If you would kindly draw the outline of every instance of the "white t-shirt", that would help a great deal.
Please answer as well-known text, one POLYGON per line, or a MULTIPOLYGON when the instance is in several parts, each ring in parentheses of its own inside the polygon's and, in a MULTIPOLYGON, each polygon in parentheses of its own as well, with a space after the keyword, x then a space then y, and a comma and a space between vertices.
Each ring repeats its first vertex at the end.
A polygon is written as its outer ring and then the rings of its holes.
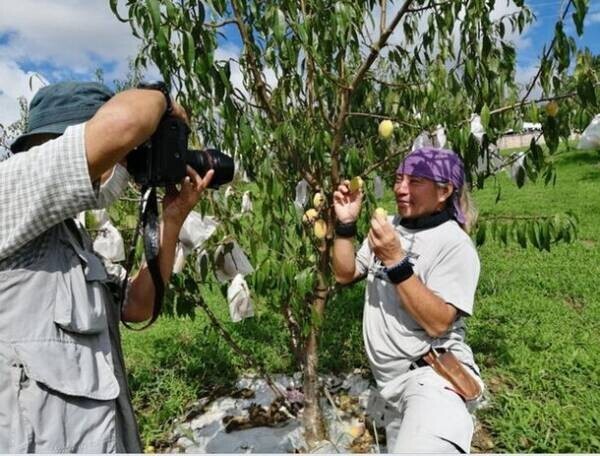
POLYGON ((453 219, 428 229, 408 229, 400 225, 400 216, 391 216, 390 220, 399 235, 403 249, 409 257, 415 273, 428 289, 448 303, 459 309, 459 316, 446 334, 439 338, 431 338, 404 308, 395 288, 383 270, 384 266, 371 250, 366 239, 357 254, 356 268, 367 280, 363 318, 363 335, 366 350, 374 376, 381 389, 390 381, 407 372, 412 361, 426 353, 431 346, 448 348, 463 362, 478 372, 471 350, 464 341, 465 335, 464 316, 472 315, 474 298, 480 270, 479 258, 471 239, 453 219))

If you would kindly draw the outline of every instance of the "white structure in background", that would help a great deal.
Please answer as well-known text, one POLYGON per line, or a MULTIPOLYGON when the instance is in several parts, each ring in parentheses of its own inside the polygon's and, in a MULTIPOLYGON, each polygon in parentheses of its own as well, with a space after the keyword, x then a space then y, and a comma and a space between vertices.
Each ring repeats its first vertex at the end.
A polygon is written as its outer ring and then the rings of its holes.
POLYGON ((295 207, 299 210, 302 210, 304 206, 308 200, 308 190, 309 186, 306 180, 303 179, 297 183, 296 188, 296 193, 294 203, 295 207))
POLYGON ((542 127, 541 123, 523 122, 522 129, 523 132, 540 132, 542 131, 542 127))
POLYGON ((237 274, 232 281, 227 291, 227 298, 229 305, 229 309, 231 320, 234 322, 238 322, 246 318, 254 316, 254 311, 249 288, 242 274, 237 274))
POLYGON ((578 145, 578 149, 600 149, 600 114, 597 114, 592 120, 591 122, 585 129, 581 135, 578 145))

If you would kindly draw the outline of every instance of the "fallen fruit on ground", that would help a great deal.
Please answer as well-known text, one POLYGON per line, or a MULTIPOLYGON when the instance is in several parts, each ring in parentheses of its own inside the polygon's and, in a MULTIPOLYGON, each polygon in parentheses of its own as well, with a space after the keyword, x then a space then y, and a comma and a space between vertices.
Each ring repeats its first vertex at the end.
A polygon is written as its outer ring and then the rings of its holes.
POLYGON ((389 138, 392 134, 393 132, 394 126, 392 121, 388 119, 381 121, 378 128, 379 136, 384 139, 385 139, 389 138))
POLYGON ((326 236, 327 232, 327 224, 324 220, 320 219, 315 222, 314 227, 314 231, 315 237, 319 238, 317 239, 322 239, 326 236))
POLYGON ((351 179, 351 180, 348 186, 349 189, 351 193, 353 193, 357 191, 362 189, 364 183, 363 182, 362 178, 360 176, 356 176, 351 179))

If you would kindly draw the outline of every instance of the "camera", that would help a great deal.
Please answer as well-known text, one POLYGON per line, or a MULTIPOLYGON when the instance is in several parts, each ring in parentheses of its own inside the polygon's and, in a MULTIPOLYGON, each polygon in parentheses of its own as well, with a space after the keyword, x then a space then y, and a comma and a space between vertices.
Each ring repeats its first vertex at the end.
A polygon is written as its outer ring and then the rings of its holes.
POLYGON ((156 131, 148 141, 131 152, 127 157, 127 169, 136 183, 146 186, 153 187, 163 186, 180 183, 187 174, 185 165, 190 165, 202 178, 210 168, 215 171, 209 187, 215 189, 221 185, 232 181, 235 169, 233 159, 216 149, 194 150, 187 147, 189 132, 189 128, 181 119, 166 116, 162 119, 156 131))

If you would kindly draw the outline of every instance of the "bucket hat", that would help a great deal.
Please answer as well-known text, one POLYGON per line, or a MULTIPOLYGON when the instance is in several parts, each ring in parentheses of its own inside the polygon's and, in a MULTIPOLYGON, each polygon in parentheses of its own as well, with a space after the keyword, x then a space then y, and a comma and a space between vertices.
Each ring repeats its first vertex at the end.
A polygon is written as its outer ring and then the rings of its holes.
POLYGON ((10 149, 14 153, 23 151, 27 138, 37 134, 63 134, 66 128, 89 120, 103 104, 111 98, 114 94, 109 88, 99 82, 61 82, 43 87, 34 96, 30 103, 26 131, 11 144, 10 149))

